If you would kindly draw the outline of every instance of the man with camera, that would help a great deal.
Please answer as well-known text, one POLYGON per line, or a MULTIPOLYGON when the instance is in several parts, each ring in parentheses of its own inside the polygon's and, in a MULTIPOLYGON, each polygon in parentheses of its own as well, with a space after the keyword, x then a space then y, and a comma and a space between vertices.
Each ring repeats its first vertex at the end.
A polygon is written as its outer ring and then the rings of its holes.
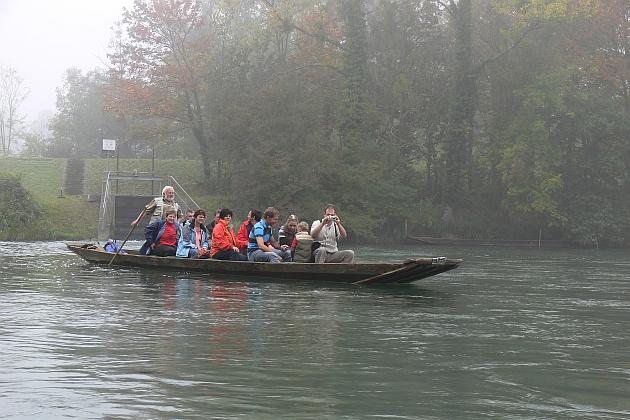
POLYGON ((338 251, 337 241, 346 237, 347 233, 336 213, 336 207, 332 204, 327 204, 324 209, 324 218, 313 222, 310 233, 314 240, 320 244, 319 248, 315 249, 313 253, 315 263, 352 263, 354 258, 354 251, 350 250, 338 251))

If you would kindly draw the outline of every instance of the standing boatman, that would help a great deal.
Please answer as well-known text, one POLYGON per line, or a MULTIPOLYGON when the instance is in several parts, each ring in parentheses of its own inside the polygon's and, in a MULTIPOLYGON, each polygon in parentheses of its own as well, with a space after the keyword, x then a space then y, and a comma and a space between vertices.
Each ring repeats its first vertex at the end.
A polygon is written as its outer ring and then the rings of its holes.
POLYGON ((162 191, 162 197, 157 197, 155 198, 145 206, 145 210, 141 212, 135 220, 131 222, 131 226, 136 226, 142 219, 146 215, 150 215, 149 225, 150 224, 158 220, 162 220, 166 211, 170 208, 176 209, 176 218, 179 219, 182 215, 179 205, 174 201, 175 197, 175 189, 171 186, 165 186, 162 191))

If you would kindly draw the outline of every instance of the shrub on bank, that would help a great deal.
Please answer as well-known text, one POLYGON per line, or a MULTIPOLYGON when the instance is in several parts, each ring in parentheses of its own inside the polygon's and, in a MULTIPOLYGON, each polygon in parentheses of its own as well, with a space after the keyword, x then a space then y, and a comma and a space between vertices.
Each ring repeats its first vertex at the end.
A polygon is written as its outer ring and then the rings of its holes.
POLYGON ((7 173, 0 173, 0 240, 22 240, 31 237, 38 229, 41 225, 41 220, 45 213, 36 202, 32 199, 30 194, 22 185, 20 176, 7 173))

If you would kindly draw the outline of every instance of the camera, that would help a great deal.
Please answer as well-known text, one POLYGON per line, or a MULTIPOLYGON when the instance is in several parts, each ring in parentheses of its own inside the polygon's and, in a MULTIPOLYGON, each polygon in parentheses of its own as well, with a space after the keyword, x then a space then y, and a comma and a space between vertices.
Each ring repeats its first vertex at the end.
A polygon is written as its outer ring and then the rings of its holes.
POLYGON ((339 219, 336 215, 335 216, 331 216, 331 220, 335 222, 337 222, 339 219))

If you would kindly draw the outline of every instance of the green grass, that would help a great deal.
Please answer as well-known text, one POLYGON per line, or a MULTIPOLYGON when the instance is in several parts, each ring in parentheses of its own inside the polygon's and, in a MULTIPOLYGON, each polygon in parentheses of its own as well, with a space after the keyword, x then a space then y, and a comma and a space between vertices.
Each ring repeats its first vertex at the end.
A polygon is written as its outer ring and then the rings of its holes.
POLYGON ((95 238, 98 221, 98 203, 91 203, 80 197, 60 196, 66 159, 24 159, 11 157, 9 158, 0 158, 0 171, 18 175, 21 179, 21 183, 29 192, 35 202, 45 211, 45 218, 42 222, 43 229, 31 232, 25 232, 24 240, 75 240, 95 238))
POLYGON ((55 197, 59 195, 63 179, 63 174, 65 163, 65 159, 31 159, 9 158, 0 158, 0 172, 6 172, 20 176, 24 187, 32 194, 34 198, 41 198, 45 197, 50 198, 55 197))
MULTIPOLYGON (((20 176, 22 184, 46 214, 43 224, 45 231, 25 232, 26 240, 79 240, 95 238, 97 234, 99 202, 87 202, 84 197, 61 194, 65 167, 65 159, 26 159, 14 157, 0 157, 0 172, 5 172, 20 176)), ((156 176, 164 178, 171 175, 189 192, 200 206, 211 211, 225 203, 224 197, 203 194, 201 161, 169 160, 155 160, 156 176)), ((84 183, 86 193, 97 195, 101 193, 104 170, 116 170, 116 159, 88 159, 85 164, 86 171, 84 183)), ((152 163, 147 159, 121 159, 118 163, 119 170, 129 172, 150 172, 152 163)), ((119 181, 119 193, 151 195, 151 182, 135 183, 119 181)), ((159 187, 156 183, 154 191, 155 195, 160 195, 159 187)))

